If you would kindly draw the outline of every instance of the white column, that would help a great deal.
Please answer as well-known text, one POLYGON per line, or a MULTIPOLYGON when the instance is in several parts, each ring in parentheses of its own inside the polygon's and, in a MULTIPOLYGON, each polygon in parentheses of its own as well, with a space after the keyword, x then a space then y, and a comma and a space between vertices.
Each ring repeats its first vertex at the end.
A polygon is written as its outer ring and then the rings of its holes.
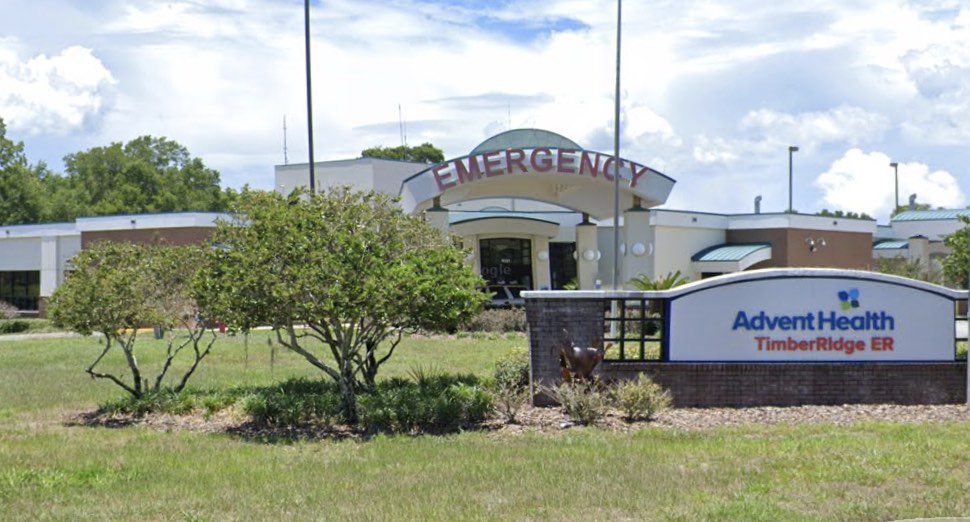
POLYGON ((923 269, 930 269, 929 245, 929 241, 926 237, 919 235, 908 238, 908 259, 912 262, 918 262, 923 269))
POLYGON ((447 237, 449 230, 449 212, 447 209, 440 207, 428 209, 426 212, 427 220, 429 224, 440 231, 443 237, 447 237))
POLYGON ((50 297, 58 285, 58 259, 57 236, 47 236, 41 238, 41 255, 40 278, 40 297, 50 297))
POLYGON ((532 246, 533 284, 534 289, 551 289, 551 280, 549 256, 549 238, 542 236, 533 236, 532 246))
POLYGON ((586 222, 576 226, 577 264, 577 274, 579 282, 579 288, 582 290, 590 290, 595 289, 598 272, 598 260, 601 255, 598 250, 597 232, 597 228, 595 224, 586 222))
POLYGON ((640 274, 652 278, 652 246, 649 240, 649 210, 636 206, 624 211, 624 224, 623 233, 625 249, 623 264, 622 279, 625 287, 626 282, 640 274))
POLYGON ((480 244, 477 235, 462 236, 462 243, 465 249, 469 251, 468 257, 465 258, 476 274, 481 274, 481 257, 480 244))

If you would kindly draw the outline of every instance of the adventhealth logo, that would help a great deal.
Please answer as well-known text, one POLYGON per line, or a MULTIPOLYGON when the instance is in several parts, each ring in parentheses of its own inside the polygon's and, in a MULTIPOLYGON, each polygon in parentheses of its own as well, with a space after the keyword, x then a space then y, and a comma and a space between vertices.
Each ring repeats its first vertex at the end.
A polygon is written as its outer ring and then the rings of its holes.
POLYGON ((841 309, 844 311, 860 307, 859 300, 860 293, 858 289, 851 289, 847 291, 838 291, 838 297, 841 303, 841 309))
MULTIPOLYGON (((807 312, 803 314, 787 315, 770 314, 763 310, 751 315, 744 311, 738 311, 731 330, 775 331, 882 331, 895 329, 894 317, 884 311, 867 311, 862 314, 849 315, 841 314, 834 310, 828 311, 807 312)), ((860 291, 856 288, 837 292, 842 312, 854 310, 860 307, 860 291)))

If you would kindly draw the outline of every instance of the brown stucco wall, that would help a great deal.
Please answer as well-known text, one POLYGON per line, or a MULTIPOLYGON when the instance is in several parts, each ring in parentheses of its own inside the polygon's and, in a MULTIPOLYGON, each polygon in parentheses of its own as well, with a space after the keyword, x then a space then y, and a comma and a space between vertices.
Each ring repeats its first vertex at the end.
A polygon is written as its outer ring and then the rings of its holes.
POLYGON ((184 227, 180 228, 159 228, 81 232, 81 245, 82 249, 88 248, 90 244, 101 241, 126 242, 140 244, 147 244, 157 241, 164 244, 179 245, 201 243, 209 239, 214 232, 214 228, 208 227, 184 227))
POLYGON ((872 235, 867 233, 813 230, 809 229, 746 229, 744 230, 728 230, 726 237, 727 243, 750 243, 767 242, 772 244, 772 259, 759 264, 755 268, 788 267, 820 267, 854 269, 868 269, 872 263, 872 235), (809 238, 824 238, 826 246, 817 246, 813 252, 805 241, 809 238))

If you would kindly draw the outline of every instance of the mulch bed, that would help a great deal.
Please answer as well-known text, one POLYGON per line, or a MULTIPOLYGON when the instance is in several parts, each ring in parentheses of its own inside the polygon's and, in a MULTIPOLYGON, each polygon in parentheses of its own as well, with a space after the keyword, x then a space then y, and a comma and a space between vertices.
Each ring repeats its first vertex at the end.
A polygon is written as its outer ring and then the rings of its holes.
MULTIPOLYGON (((651 421, 626 422, 618 412, 613 411, 596 424, 596 428, 614 432, 629 432, 649 428, 694 431, 728 427, 818 424, 826 424, 843 427, 858 423, 875 421, 914 424, 964 422, 970 421, 970 407, 962 405, 857 405, 733 408, 680 408, 668 410, 651 421)), ((368 434, 342 426, 323 426, 277 427, 257 425, 248 421, 239 413, 228 410, 206 417, 201 414, 176 415, 166 414, 152 414, 141 416, 112 415, 103 417, 93 413, 76 414, 68 420, 68 424, 112 428, 140 426, 161 431, 187 431, 211 433, 224 433, 250 440, 269 442, 288 440, 367 439, 368 434)), ((518 421, 510 424, 497 417, 475 429, 505 436, 527 433, 554 433, 576 427, 561 408, 524 407, 516 416, 518 421)))

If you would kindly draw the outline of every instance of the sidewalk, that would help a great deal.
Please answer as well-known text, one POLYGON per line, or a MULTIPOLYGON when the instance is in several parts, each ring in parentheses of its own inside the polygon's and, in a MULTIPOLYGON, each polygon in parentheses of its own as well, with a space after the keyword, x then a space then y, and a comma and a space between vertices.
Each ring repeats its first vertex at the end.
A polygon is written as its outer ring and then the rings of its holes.
MULTIPOLYGON (((0 335, 0 342, 7 341, 17 341, 33 339, 58 338, 83 337, 83 336, 74 332, 50 332, 46 333, 35 333, 13 334, 0 335)), ((92 334, 96 336, 101 334, 92 334)))

